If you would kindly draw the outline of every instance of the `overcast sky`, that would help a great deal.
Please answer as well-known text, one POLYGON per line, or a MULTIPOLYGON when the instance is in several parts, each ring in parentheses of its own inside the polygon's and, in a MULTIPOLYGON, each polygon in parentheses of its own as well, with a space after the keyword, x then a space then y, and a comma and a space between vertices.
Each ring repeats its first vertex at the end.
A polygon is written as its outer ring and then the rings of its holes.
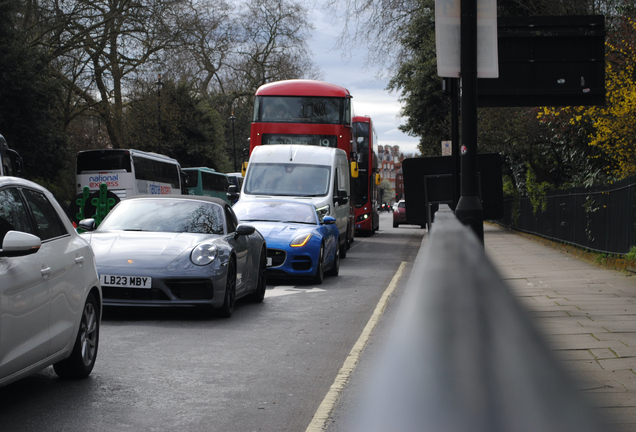
POLYGON ((396 128, 405 121, 398 117, 400 106, 397 93, 391 93, 385 90, 389 79, 381 80, 376 79, 377 70, 365 70, 363 66, 367 48, 362 48, 355 53, 351 53, 351 59, 344 60, 341 51, 333 49, 341 27, 331 21, 331 16, 325 15, 322 10, 314 9, 311 13, 315 28, 313 36, 310 40, 310 48, 313 54, 314 61, 321 69, 324 75, 324 81, 339 85, 348 89, 353 96, 355 115, 369 115, 373 121, 381 145, 399 145, 402 152, 407 153, 416 153, 419 139, 406 135, 396 128))

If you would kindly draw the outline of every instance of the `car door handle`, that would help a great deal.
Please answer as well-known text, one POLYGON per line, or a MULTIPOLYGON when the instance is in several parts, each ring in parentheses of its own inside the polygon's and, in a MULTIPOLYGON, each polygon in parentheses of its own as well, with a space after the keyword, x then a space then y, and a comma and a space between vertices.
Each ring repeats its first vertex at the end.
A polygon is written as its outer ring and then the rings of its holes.
POLYGON ((83 263, 84 259, 84 257, 82 256, 78 257, 76 257, 75 260, 76 264, 78 264, 78 265, 83 263))
POLYGON ((46 277, 51 273, 51 269, 52 268, 49 267, 41 269, 41 272, 42 276, 46 277))

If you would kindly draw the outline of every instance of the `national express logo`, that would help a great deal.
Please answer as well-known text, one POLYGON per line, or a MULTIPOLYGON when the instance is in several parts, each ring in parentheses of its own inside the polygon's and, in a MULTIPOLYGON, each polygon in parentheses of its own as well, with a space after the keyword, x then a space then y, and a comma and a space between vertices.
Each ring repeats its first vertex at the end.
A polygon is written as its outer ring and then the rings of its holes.
POLYGON ((107 187, 110 188, 118 187, 119 183, 118 174, 112 175, 107 175, 99 174, 94 176, 89 176, 89 188, 93 189, 94 188, 99 188, 102 183, 106 183, 107 187))

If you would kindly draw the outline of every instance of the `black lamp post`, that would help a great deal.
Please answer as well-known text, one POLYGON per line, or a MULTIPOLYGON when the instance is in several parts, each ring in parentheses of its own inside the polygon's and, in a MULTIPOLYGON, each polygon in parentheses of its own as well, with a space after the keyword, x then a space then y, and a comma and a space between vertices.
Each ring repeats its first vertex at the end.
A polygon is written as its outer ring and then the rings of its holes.
POLYGON ((161 74, 158 74, 158 79, 156 83, 157 87, 157 91, 158 111, 158 124, 160 135, 160 141, 162 144, 162 134, 161 113, 161 90, 164 84, 161 80, 162 76, 161 74))
POLYGON ((233 110, 230 119, 232 126, 232 141, 233 145, 234 165, 234 172, 238 171, 237 170, 236 157, 235 136, 235 124, 236 118, 233 113, 233 110))

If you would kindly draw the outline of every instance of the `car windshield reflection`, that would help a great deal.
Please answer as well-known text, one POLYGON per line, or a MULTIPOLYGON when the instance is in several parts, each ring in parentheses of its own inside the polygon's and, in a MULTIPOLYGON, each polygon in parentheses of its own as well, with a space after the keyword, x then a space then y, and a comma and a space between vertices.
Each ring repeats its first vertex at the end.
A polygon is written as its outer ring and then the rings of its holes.
POLYGON ((232 208, 241 222, 249 222, 260 221, 273 222, 294 223, 317 224, 315 209, 313 205, 296 203, 272 201, 250 201, 246 202, 239 202, 232 208))
POLYGON ((193 233, 224 235, 224 221, 223 210, 221 206, 213 203, 206 203, 194 201, 159 199, 144 199, 138 200, 122 201, 104 220, 100 225, 97 231, 105 231, 112 230, 193 233))

